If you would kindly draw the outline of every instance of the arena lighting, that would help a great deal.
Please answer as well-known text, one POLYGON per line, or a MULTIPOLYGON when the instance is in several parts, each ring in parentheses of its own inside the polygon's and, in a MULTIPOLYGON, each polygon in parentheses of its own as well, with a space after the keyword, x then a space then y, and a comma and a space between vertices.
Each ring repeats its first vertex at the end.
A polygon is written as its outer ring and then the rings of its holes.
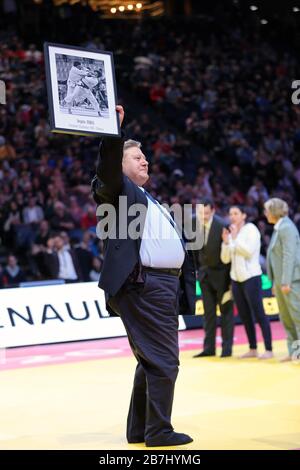
MULTIPOLYGON (((64 4, 75 5, 80 5, 91 8, 95 12, 100 12, 100 14, 108 17, 117 16, 125 20, 128 15, 135 17, 139 17, 143 12, 147 12, 148 16, 156 17, 164 15, 165 9, 164 0, 141 0, 143 1, 136 0, 136 4, 131 0, 29 0, 33 3, 41 4, 47 2, 52 3, 58 7, 64 4), (121 5, 124 9, 119 10, 121 5), (117 11, 112 10, 113 7, 117 11)), ((298 0, 294 0, 295 4, 298 0)), ((236 0, 237 4, 238 0, 236 0)))
POLYGON ((251 11, 255 11, 259 9, 258 8, 256 5, 251 5, 250 8, 251 11))
POLYGON ((124 6, 119 6, 119 10, 120 12, 124 12, 125 8, 124 6))
POLYGON ((116 8, 111 8, 111 10, 110 10, 112 14, 115 14, 117 10, 116 8))
POLYGON ((298 7, 293 7, 293 12, 299 12, 300 10, 298 7))
POLYGON ((268 22, 266 19, 262 19, 261 22, 261 24, 265 25, 269 23, 268 22))

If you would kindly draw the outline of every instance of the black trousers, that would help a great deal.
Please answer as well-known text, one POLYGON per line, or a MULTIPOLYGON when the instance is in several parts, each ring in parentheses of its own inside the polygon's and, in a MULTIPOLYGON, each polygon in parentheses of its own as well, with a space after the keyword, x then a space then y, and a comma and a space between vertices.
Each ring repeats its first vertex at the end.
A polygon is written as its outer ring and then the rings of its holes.
POLYGON ((175 276, 153 272, 144 272, 144 283, 127 281, 115 297, 119 312, 127 332, 129 341, 132 351, 138 362, 136 369, 127 423, 127 440, 141 440, 156 437, 172 432, 171 417, 175 382, 177 377, 179 364, 178 327, 178 305, 179 279, 175 276))
POLYGON ((265 313, 262 299, 261 280, 261 276, 255 276, 243 282, 232 281, 232 287, 234 299, 236 303, 239 315, 245 327, 250 349, 257 349, 257 343, 255 327, 255 318, 261 327, 266 351, 272 351, 272 343, 271 330, 269 320, 265 313))
POLYGON ((224 294, 229 288, 229 282, 224 283, 225 273, 221 272, 216 275, 210 273, 206 274, 200 282, 201 282, 202 295, 204 308, 204 328, 205 332, 204 347, 205 352, 215 353, 216 345, 217 314, 216 313, 217 305, 219 305, 221 314, 222 352, 231 354, 232 350, 234 327, 233 306, 233 302, 230 300, 223 304, 221 303, 224 294))

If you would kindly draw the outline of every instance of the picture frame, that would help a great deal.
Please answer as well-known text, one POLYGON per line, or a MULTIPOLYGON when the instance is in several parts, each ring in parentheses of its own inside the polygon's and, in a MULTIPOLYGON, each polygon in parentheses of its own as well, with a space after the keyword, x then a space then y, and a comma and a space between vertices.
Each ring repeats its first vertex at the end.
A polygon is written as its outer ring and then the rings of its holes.
POLYGON ((51 131, 54 132, 88 136, 113 136, 117 137, 121 135, 119 119, 116 109, 117 99, 115 74, 113 56, 111 52, 95 50, 45 42, 44 46, 45 68, 51 131))

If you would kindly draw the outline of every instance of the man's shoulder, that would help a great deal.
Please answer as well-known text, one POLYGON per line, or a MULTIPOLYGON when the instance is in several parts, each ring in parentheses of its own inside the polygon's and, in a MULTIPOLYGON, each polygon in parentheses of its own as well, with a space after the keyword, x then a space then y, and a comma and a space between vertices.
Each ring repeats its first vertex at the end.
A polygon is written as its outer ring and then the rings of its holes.
POLYGON ((225 228, 227 224, 226 225, 226 221, 223 218, 218 215, 215 214, 213 218, 214 223, 221 228, 225 228))

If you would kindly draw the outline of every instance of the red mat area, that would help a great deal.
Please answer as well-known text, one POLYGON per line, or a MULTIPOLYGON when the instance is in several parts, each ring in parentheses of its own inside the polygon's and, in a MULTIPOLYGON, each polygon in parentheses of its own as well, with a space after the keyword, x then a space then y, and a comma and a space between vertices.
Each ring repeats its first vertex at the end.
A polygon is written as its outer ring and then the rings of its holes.
MULTIPOLYGON (((26 367, 30 367, 63 363, 68 363, 89 360, 95 360, 127 356, 132 354, 126 337, 118 338, 57 344, 14 348, 1 351, 0 360, 0 370, 5 370, 26 367)), ((204 332, 201 328, 197 330, 182 331, 179 333, 180 347, 180 351, 191 350, 201 350, 203 342, 204 332)), ((285 338, 285 333, 280 322, 271 322, 273 340, 280 340, 285 338)), ((244 328, 243 326, 236 326, 234 336, 234 344, 245 344, 247 341, 244 328)), ((257 333, 258 341, 262 341, 262 337, 259 329, 257 326, 257 333)), ((221 337, 217 335, 217 346, 221 346, 221 337)))

